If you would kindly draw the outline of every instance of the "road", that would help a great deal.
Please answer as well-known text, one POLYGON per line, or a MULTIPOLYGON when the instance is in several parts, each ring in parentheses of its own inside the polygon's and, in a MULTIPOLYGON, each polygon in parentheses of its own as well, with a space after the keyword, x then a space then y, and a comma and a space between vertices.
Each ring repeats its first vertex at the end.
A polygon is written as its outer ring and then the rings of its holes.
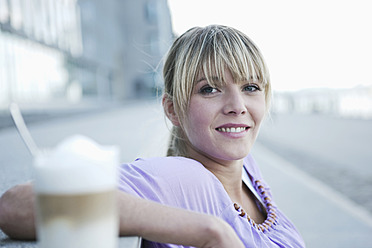
MULTIPOLYGON (((116 145, 120 147, 121 153, 121 161, 132 161, 139 156, 145 157, 152 156, 162 156, 165 152, 168 139, 167 125, 159 102, 150 101, 130 104, 120 108, 102 110, 93 114, 90 112, 86 114, 72 115, 68 117, 52 119, 41 122, 32 122, 29 126, 30 131, 38 146, 43 149, 49 149, 54 147, 64 138, 71 135, 78 134, 86 135, 102 145, 116 145)), ((32 178, 32 158, 14 127, 0 129, 0 195, 9 187, 17 183, 23 182, 32 178)))
POLYGON ((333 188, 369 210, 372 214, 372 120, 344 119, 332 116, 320 115, 280 114, 274 115, 271 119, 267 119, 261 130, 258 140, 264 145, 294 164, 300 169, 319 179, 333 188))

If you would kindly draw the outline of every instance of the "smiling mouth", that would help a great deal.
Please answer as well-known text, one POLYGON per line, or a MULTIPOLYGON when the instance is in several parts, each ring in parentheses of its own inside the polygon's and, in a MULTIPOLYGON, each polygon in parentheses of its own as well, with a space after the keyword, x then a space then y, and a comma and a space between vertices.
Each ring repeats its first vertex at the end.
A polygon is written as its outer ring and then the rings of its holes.
POLYGON ((244 131, 248 129, 248 127, 232 127, 230 128, 216 128, 216 130, 220 132, 231 133, 239 133, 244 131))

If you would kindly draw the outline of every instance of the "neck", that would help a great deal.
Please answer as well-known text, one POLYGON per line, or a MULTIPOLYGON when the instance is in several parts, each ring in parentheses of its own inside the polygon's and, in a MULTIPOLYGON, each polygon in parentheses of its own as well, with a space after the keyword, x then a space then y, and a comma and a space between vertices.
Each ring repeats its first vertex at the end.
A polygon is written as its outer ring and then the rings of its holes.
POLYGON ((232 201, 237 202, 242 202, 243 192, 242 174, 243 164, 243 159, 239 160, 227 161, 215 159, 201 154, 196 152, 190 152, 189 157, 198 161, 207 169, 215 175, 219 180, 221 182, 232 201))
POLYGON ((220 168, 210 167, 205 167, 214 174, 219 180, 222 184, 233 202, 237 202, 242 203, 243 193, 242 172, 242 168, 243 164, 238 163, 231 166, 220 168))

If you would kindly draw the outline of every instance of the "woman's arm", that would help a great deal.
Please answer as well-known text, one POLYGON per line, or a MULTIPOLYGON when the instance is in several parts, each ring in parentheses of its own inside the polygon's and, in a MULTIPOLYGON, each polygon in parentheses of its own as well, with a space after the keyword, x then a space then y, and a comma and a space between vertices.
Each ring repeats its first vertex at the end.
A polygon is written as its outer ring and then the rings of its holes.
POLYGON ((119 191, 120 235, 138 235, 152 241, 163 243, 171 243, 189 246, 208 248, 206 247, 232 248, 239 247, 243 248, 244 246, 232 228, 225 222, 221 219, 214 216, 204 214, 166 206, 157 203, 132 196, 119 191))
MULTIPOLYGON (((120 218, 120 236, 132 235, 136 235, 152 241, 163 243, 171 243, 201 247, 244 247, 234 231, 227 223, 217 217, 165 206, 151 201, 146 200, 118 191, 117 195, 120 218)), ((10 237, 16 239, 35 239, 36 235, 35 227, 34 206, 34 200, 31 182, 13 187, 5 193, 0 199, 0 228, 10 237)))

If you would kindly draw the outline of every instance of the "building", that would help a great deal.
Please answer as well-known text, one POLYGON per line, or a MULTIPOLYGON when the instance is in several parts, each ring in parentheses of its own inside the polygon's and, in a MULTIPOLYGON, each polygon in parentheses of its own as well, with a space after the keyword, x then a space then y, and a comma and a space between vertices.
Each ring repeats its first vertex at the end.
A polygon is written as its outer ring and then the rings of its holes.
MULTIPOLYGON (((166 0, 139 0, 133 1, 111 0, 107 1, 95 0, 79 0, 78 3, 81 10, 81 22, 83 42, 83 56, 89 60, 94 62, 97 67, 96 72, 96 89, 90 89, 97 91, 99 95, 108 96, 112 96, 115 100, 120 100, 137 97, 145 97, 153 94, 160 80, 162 59, 173 40, 173 36, 170 13, 166 0)), ((83 85, 90 85, 87 81, 83 85)))
POLYGON ((346 118, 368 119, 372 119, 372 85, 365 85, 347 89, 307 89, 295 92, 274 92, 273 108, 272 109, 274 113, 290 113, 313 114, 323 114, 346 118))
POLYGON ((65 63, 65 57, 75 58, 81 56, 82 47, 79 14, 79 10, 75 0, 63 1, 38 1, 34 0, 26 1, 10 1, 2 0, 0 3, 0 107, 6 107, 10 102, 14 102, 28 103, 34 101, 44 102, 54 98, 59 98, 64 95, 66 82, 68 79, 65 63))
POLYGON ((122 101, 129 98, 153 96, 155 90, 159 84, 162 59, 173 39, 170 14, 166 0, 108 0, 104 1, 96 0, 38 0, 18 1, 0 0, 0 108, 6 108, 9 103, 14 101, 24 105, 59 102, 64 103, 78 103, 84 101, 122 101))

